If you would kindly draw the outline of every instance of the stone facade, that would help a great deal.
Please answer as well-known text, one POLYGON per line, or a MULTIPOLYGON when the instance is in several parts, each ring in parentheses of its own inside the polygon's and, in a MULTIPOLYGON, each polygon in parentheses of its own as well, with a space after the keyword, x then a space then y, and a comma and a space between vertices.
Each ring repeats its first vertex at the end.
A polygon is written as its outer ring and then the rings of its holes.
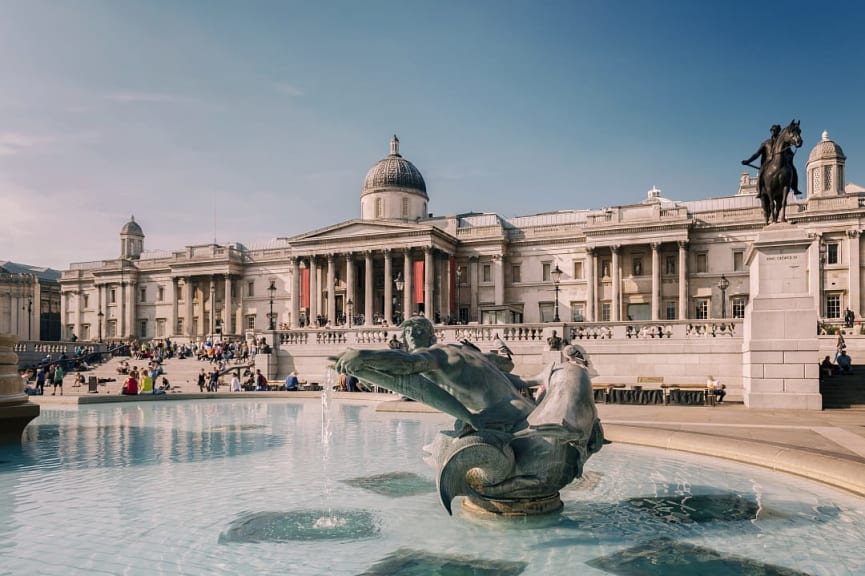
MULTIPOLYGON (((753 177, 742 173, 736 195, 680 203, 666 199, 654 187, 643 200, 630 205, 599 209, 571 210, 509 218, 488 212, 436 217, 426 212, 429 197, 421 173, 399 154, 399 143, 394 136, 389 155, 369 170, 361 196, 361 218, 258 245, 199 245, 162 253, 144 251, 144 231, 134 219, 122 227, 120 258, 73 264, 61 276, 63 330, 90 339, 122 337, 200 339, 212 333, 236 334, 268 330, 270 322, 283 331, 319 324, 369 327, 420 312, 440 323, 539 324, 551 321, 557 309, 562 323, 705 322, 725 318, 743 318, 751 289, 745 254, 764 226, 753 177), (723 293, 718 286, 722 275, 730 283, 723 293), (557 286, 554 282, 556 269, 562 272, 557 286)), ((844 182, 844 153, 826 134, 812 151, 804 172, 808 191, 805 198, 789 200, 788 219, 812 241, 805 254, 808 290, 820 318, 839 323, 847 306, 859 315, 863 309, 861 262, 865 188, 844 182)))

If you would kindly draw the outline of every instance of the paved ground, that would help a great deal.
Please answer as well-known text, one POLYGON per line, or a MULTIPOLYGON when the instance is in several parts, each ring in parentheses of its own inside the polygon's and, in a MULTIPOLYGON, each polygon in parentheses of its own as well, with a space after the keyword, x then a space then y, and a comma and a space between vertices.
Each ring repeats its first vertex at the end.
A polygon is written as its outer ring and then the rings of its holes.
MULTIPOLYGON (((598 410, 608 438, 614 441, 677 449, 748 462, 813 478, 865 496, 865 410, 845 409, 819 411, 751 410, 740 404, 728 402, 715 407, 691 406, 659 406, 599 405, 598 410)), ((123 378, 115 373, 118 360, 114 359, 91 373, 101 377, 115 377, 116 381, 99 387, 99 394, 87 394, 87 387, 71 388, 71 377, 67 378, 63 398, 56 396, 30 397, 40 404, 75 403, 95 401, 138 401, 139 397, 123 397, 119 393, 123 378)), ((167 376, 176 390, 171 398, 190 398, 211 397, 229 394, 224 386, 219 394, 200 394, 194 378, 200 368, 211 369, 210 363, 187 359, 166 361, 167 376)), ((380 410, 405 411, 424 410, 422 405, 409 402, 382 402, 380 410)), ((317 397, 319 393, 249 392, 242 395, 270 396, 317 397)), ((393 396, 349 394, 352 399, 389 400, 393 396)), ((145 362, 130 362, 142 366, 145 362)))

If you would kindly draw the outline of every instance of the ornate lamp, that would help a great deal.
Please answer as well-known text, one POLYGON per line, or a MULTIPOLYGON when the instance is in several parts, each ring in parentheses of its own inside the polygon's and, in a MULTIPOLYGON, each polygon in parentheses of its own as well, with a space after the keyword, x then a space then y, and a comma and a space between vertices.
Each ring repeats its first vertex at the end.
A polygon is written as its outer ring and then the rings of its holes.
POLYGON ((559 286, 562 272, 557 263, 554 270, 552 270, 551 275, 554 283, 555 299, 554 313, 553 322, 560 322, 559 311, 559 286))

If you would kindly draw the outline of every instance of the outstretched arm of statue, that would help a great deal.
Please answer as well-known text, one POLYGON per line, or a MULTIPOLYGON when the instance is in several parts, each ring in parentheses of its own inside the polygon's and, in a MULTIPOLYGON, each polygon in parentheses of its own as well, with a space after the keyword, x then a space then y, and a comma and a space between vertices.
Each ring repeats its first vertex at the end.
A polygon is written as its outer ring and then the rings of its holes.
POLYGON ((371 370, 388 374, 416 374, 427 371, 432 368, 434 364, 430 355, 425 352, 408 352, 400 350, 361 350, 349 349, 339 356, 334 358, 334 368, 338 373, 356 374, 364 370, 371 370))
POLYGON ((742 161, 742 165, 748 165, 756 159, 761 157, 763 153, 763 147, 761 146, 762 147, 756 151, 752 156, 747 159, 742 161))

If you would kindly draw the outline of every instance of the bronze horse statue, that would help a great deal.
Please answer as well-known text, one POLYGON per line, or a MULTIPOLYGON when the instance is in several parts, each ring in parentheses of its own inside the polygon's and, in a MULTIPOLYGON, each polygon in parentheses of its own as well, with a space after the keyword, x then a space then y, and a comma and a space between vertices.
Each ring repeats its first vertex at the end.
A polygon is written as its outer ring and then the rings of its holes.
POLYGON ((793 165, 794 148, 800 148, 803 143, 799 121, 792 121, 789 125, 782 129, 772 144, 772 153, 771 157, 766 165, 761 165, 758 188, 766 224, 780 222, 786 222, 786 214, 787 197, 792 188, 795 169, 793 165))

